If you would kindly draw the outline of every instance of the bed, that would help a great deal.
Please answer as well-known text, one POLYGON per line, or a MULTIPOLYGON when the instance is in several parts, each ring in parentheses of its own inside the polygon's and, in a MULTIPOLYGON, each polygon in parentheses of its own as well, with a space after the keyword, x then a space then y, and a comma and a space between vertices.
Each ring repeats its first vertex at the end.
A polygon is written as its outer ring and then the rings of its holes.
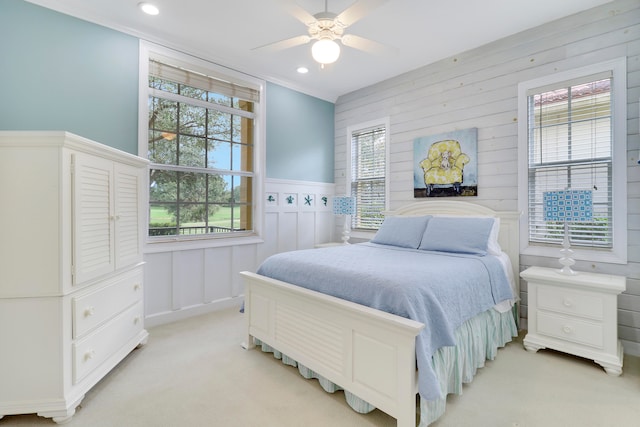
POLYGON ((416 394, 420 395, 420 426, 426 426, 443 414, 447 393, 460 393, 462 383, 470 381, 478 368, 516 334, 519 258, 518 229, 519 214, 515 212, 498 212, 473 203, 444 200, 430 200, 409 204, 386 214, 384 223, 372 241, 367 243, 278 254, 268 258, 256 273, 241 272, 245 286, 246 349, 254 348, 256 344, 282 355, 309 375, 344 390, 350 405, 361 413, 376 408, 396 418, 398 427, 416 426, 416 394), (416 285, 407 286, 412 274, 438 277, 435 289, 451 288, 456 297, 447 296, 423 310, 414 302, 436 291, 415 291, 416 285), (346 278, 349 273, 338 269, 339 258, 351 260, 341 264, 346 269, 351 264, 362 264, 369 276, 363 282, 382 282, 387 274, 398 283, 381 284, 382 290, 364 292, 364 297, 352 297, 351 288, 370 284, 357 285, 355 276, 346 278), (471 278, 488 282, 488 296, 475 295, 477 285, 444 271, 446 265, 457 266, 456 271, 473 271, 471 278), (411 259, 411 266, 433 264, 438 265, 427 273, 411 273, 412 266, 403 267, 403 273, 385 274, 385 263, 399 264, 402 259, 411 259), (474 286, 474 301, 458 303, 468 286, 474 286), (344 278, 340 286, 328 286, 338 277, 344 278), (484 237, 464 239, 459 236, 476 235, 475 229, 484 237), (445 321, 432 318, 434 312, 442 312, 445 321), (401 296, 396 297, 387 289, 397 287, 401 296), (509 287, 508 291, 499 271, 503 272, 509 287), (428 255, 434 261, 422 262, 422 257, 428 255), (296 273, 296 262, 304 266, 296 273), (309 264, 302 260, 304 256, 311 257, 309 264), (315 281, 318 285, 308 285, 307 280, 315 281), (399 305, 388 303, 397 300, 399 305))

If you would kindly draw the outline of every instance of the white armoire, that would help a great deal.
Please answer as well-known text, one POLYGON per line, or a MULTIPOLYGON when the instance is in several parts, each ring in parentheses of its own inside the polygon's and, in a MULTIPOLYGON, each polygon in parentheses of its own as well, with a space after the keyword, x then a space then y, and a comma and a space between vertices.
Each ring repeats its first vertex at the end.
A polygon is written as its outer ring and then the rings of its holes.
POLYGON ((36 413, 60 423, 68 421, 87 392, 136 347, 145 343, 148 335, 144 327, 143 291, 143 246, 146 205, 147 160, 66 132, 1 131, 0 139, 0 223, 3 228, 0 239, 0 418, 12 414, 36 413))

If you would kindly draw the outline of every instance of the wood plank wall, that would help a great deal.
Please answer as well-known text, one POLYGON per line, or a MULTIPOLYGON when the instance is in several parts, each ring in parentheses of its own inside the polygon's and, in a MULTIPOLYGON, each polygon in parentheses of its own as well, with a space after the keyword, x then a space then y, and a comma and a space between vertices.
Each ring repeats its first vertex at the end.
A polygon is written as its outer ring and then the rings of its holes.
MULTIPOLYGON (((627 56, 628 102, 627 174, 628 196, 628 265, 598 265, 598 271, 627 276, 627 291, 619 297, 619 334, 627 353, 640 355, 640 167, 637 163, 640 147, 639 124, 640 74, 640 3, 636 0, 620 0, 526 31, 438 62, 340 97, 336 102, 335 144, 335 188, 345 187, 347 127, 384 117, 390 117, 391 150, 390 161, 390 209, 413 201, 413 140, 418 137, 474 127, 478 127, 478 158, 479 194, 473 201, 497 210, 518 210, 517 105, 517 84, 522 81, 623 56, 627 56)), ((539 257, 521 256, 521 270, 531 265, 556 266, 557 260, 539 257)), ((522 324, 526 326, 527 310, 527 285, 522 283, 522 324)))

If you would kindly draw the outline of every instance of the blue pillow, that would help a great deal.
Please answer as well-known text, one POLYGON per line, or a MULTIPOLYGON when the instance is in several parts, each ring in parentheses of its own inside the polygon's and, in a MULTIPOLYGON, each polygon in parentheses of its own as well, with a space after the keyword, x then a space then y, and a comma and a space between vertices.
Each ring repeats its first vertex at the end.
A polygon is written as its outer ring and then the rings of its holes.
POLYGON ((394 216, 385 218, 383 222, 371 242, 379 244, 390 245, 407 248, 417 249, 421 241, 428 222, 432 216, 394 216))
POLYGON ((428 223, 420 244, 419 249, 424 250, 448 252, 481 255, 483 256, 487 254, 488 242, 494 222, 493 218, 475 218, 455 217, 434 217, 428 223))

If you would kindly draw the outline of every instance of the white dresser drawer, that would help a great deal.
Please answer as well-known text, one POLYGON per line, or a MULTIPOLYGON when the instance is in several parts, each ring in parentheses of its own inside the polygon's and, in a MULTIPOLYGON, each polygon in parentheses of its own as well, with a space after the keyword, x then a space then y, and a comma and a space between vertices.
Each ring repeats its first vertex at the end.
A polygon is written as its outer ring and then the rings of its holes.
POLYGON ((539 285, 537 288, 537 308, 544 309, 597 320, 604 320, 604 300, 602 295, 596 294, 592 294, 554 287, 539 285))
POLYGON ((86 337, 77 341, 73 346, 73 384, 77 383, 119 349, 143 329, 143 301, 138 301, 137 303, 86 337))
POLYGON ((560 339, 564 341, 569 341, 580 344, 594 347, 599 349, 603 348, 604 342, 604 329, 602 324, 597 322, 591 322, 560 315, 555 315, 547 312, 537 311, 537 333, 560 339))
POLYGON ((142 288, 143 272, 141 267, 133 271, 125 273, 119 277, 110 285, 97 290, 96 291, 72 298, 73 314, 73 339, 80 337, 111 318, 115 315, 138 301, 142 299, 143 292, 142 288))

